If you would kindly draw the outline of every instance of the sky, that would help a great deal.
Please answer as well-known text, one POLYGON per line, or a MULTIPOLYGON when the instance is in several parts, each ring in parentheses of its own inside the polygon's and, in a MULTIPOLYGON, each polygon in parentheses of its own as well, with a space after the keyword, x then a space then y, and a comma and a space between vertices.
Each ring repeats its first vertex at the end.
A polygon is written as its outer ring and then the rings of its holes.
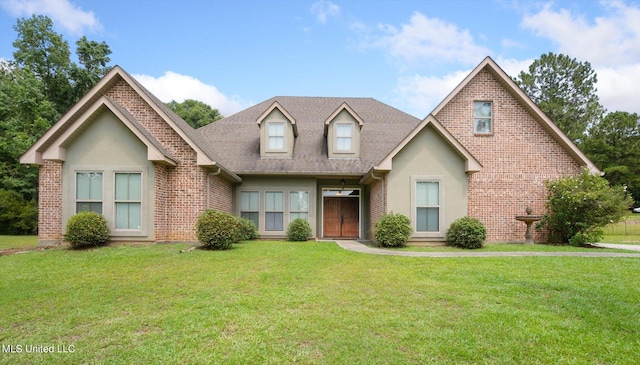
POLYGON ((597 86, 601 104, 609 111, 640 112, 640 0, 426 0, 363 1, 343 0, 179 0, 0 0, 0 59, 13 59, 16 20, 36 14, 48 15, 53 21, 55 31, 63 35, 75 52, 75 41, 84 35, 90 40, 107 43, 112 51, 110 65, 119 65, 163 101, 194 99, 205 102, 227 116, 275 96, 371 97, 420 118, 426 117, 486 55, 491 57, 511 76, 515 76, 543 54, 550 52, 565 54, 581 62, 589 62, 598 79, 597 86))

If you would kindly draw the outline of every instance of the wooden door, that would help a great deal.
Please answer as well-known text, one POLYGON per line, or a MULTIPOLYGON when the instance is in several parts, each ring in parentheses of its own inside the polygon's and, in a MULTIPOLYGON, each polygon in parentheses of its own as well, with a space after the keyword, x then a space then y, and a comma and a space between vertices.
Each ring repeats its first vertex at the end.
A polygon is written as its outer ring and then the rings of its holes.
POLYGON ((341 213, 342 217, 341 232, 341 237, 348 237, 355 238, 359 237, 359 198, 341 198, 341 213))
POLYGON ((341 224, 340 203, 341 198, 327 197, 324 200, 324 228, 323 232, 325 237, 340 237, 341 228, 341 224))
POLYGON ((355 197, 324 197, 323 232, 325 237, 332 237, 347 238, 345 237, 355 238, 359 237, 359 199, 355 197))

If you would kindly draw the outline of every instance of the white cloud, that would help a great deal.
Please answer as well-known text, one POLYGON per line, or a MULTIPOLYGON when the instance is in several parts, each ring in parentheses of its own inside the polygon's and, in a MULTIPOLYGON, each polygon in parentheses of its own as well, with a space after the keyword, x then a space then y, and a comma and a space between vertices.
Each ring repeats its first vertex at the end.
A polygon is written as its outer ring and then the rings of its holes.
POLYGON ((314 14, 321 23, 326 23, 328 17, 335 17, 339 15, 340 11, 340 7, 337 5, 327 0, 320 0, 312 5, 310 10, 312 14, 314 14))
POLYGON ((623 1, 614 1, 601 2, 603 9, 603 15, 590 19, 582 14, 575 14, 566 9, 557 9, 549 2, 537 13, 525 15, 522 20, 522 26, 533 31, 536 35, 550 40, 558 45, 558 51, 580 61, 590 62, 598 77, 597 88, 601 103, 610 111, 640 112, 640 32, 640 8, 636 5, 628 5, 623 1))
POLYGON ((640 63, 639 63, 610 68, 606 67, 595 69, 598 79, 597 86, 601 104, 610 112, 618 111, 622 111, 640 114, 640 63))
POLYGON ((522 71, 528 72, 529 66, 533 63, 534 59, 518 60, 513 58, 509 59, 498 57, 495 62, 512 78, 517 76, 522 71))
POLYGON ((74 35, 81 35, 87 32, 95 32, 103 30, 103 26, 92 11, 86 11, 66 0, 0 0, 0 6, 12 15, 16 17, 29 17, 33 14, 45 15, 50 17, 53 21, 55 25, 64 29, 74 35))
POLYGON ((586 60, 595 65, 615 66, 628 63, 630 59, 636 61, 640 60, 640 8, 626 5, 622 2, 607 2, 604 15, 596 18, 591 21, 583 15, 576 15, 565 9, 554 10, 551 4, 546 4, 541 11, 535 14, 525 16, 521 22, 524 27, 530 29, 537 35, 548 39, 558 44, 560 52, 579 59, 586 60))
POLYGON ((372 46, 386 49, 393 56, 409 62, 428 60, 443 62, 451 62, 467 64, 474 64, 480 62, 484 56, 491 54, 490 50, 475 43, 473 37, 468 30, 461 30, 455 25, 437 18, 429 18, 416 11, 411 18, 408 24, 402 24, 399 29, 389 24, 382 24, 378 27, 385 35, 374 41, 372 46))
POLYGON ((227 116, 231 115, 245 108, 248 104, 243 102, 237 97, 229 97, 220 92, 215 86, 208 85, 193 77, 176 73, 168 70, 165 74, 157 78, 152 76, 139 74, 134 76, 140 83, 163 102, 167 102, 174 100, 178 102, 182 102, 187 99, 193 99, 203 102, 220 111, 222 115, 227 116))
POLYGON ((468 75, 471 70, 464 70, 450 73, 442 77, 427 77, 419 75, 415 75, 410 77, 403 77, 399 78, 397 83, 396 92, 402 100, 408 112, 419 118, 424 118, 468 75))

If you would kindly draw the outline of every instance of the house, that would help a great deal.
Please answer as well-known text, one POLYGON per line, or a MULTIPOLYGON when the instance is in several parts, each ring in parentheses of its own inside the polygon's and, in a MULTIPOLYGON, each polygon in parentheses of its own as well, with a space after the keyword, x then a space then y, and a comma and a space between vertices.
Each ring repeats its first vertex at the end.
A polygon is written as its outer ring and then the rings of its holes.
MULTIPOLYGON (((370 238, 373 225, 386 212, 401 213, 411 218, 414 240, 444 241, 448 227, 455 219, 468 215, 479 218, 487 227, 489 242, 517 242, 523 239, 524 225, 513 218, 530 206, 536 214, 545 211, 545 181, 596 167, 524 93, 491 58, 484 59, 426 118, 421 120, 371 98, 333 97, 275 97, 195 131, 120 67, 115 67, 20 158, 22 163, 39 165, 39 238, 42 245, 61 241, 67 220, 78 211, 90 210, 102 213, 109 221, 113 240, 160 241, 195 240, 194 221, 207 207, 230 212, 255 221, 262 238, 282 238, 290 221, 296 218, 308 219, 316 238, 370 238)), ((537 232, 536 240, 545 238, 537 232)))

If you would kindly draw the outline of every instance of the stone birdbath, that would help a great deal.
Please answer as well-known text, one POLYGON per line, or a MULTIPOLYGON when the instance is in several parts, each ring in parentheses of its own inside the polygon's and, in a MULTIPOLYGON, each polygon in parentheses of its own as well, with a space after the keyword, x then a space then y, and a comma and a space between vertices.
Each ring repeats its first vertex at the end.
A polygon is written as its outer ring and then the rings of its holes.
POLYGON ((523 215, 515 216, 516 220, 524 222, 526 224, 525 241, 526 244, 533 244, 533 236, 531 231, 531 227, 534 222, 541 220, 544 217, 540 215, 532 215, 532 209, 529 207, 527 207, 526 210, 527 215, 523 215))

